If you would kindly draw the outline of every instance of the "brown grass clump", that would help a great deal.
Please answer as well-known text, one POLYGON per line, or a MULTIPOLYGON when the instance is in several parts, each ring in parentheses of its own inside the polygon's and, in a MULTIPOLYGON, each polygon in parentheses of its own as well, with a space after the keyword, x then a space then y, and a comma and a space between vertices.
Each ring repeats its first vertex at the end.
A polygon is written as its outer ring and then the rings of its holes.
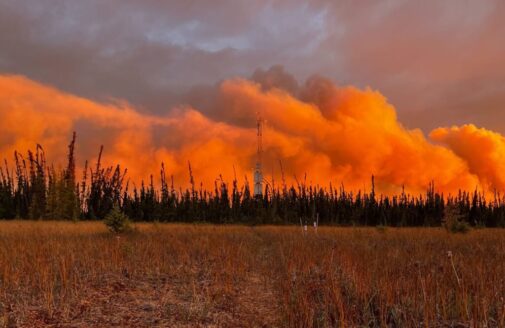
POLYGON ((235 327, 326 327, 355 326, 423 327, 464 326, 500 327, 505 325, 505 230, 476 229, 469 234, 449 234, 443 229, 409 229, 339 228, 319 227, 317 234, 310 230, 304 236, 298 227, 257 227, 198 225, 139 224, 137 233, 122 235, 109 234, 102 223, 36 222, 5 221, 0 223, 0 326, 79 326, 92 327, 115 326, 147 327, 158 326, 192 327, 196 326, 235 327))

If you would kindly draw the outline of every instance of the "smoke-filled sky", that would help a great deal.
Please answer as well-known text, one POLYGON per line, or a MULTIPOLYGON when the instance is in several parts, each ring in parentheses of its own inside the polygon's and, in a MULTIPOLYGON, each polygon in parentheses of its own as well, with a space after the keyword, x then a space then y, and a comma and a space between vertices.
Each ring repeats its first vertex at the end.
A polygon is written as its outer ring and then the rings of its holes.
POLYGON ((195 174, 208 185, 221 173, 226 176, 250 174, 254 163, 255 141, 254 121, 257 110, 261 110, 265 119, 265 167, 278 176, 280 159, 288 176, 307 174, 312 181, 325 184, 329 181, 364 187, 373 173, 384 190, 398 190, 404 184, 412 190, 422 190, 433 178, 441 190, 454 191, 458 188, 505 188, 505 37, 505 2, 497 1, 342 1, 316 0, 301 2, 282 0, 241 1, 237 0, 196 1, 64 0, 0 0, 0 156, 10 158, 14 149, 25 150, 41 142, 51 159, 63 158, 72 131, 78 131, 78 157, 94 159, 100 144, 105 144, 106 159, 128 165, 132 177, 144 177, 157 172, 162 160, 179 181, 187 181, 187 160, 191 161, 195 174))

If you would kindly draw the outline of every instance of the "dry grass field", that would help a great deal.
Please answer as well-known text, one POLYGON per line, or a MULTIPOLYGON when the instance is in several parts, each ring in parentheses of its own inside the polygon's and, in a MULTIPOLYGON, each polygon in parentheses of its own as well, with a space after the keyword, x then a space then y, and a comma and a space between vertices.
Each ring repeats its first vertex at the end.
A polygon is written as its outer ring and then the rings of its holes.
POLYGON ((13 327, 99 327, 110 326, 143 327, 360 327, 505 327, 505 230, 474 230, 467 234, 451 234, 441 229, 320 228, 317 234, 311 229, 305 237, 299 227, 262 227, 152 224, 138 224, 135 232, 119 236, 109 233, 101 223, 39 222, 5 221, 0 223, 0 326, 13 327))

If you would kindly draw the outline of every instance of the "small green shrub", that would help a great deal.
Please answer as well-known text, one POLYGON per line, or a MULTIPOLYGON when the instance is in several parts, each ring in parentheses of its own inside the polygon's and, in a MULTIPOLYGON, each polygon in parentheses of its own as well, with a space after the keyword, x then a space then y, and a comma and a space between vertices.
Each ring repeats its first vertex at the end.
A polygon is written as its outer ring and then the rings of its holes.
POLYGON ((119 206, 115 205, 113 208, 105 218, 104 223, 111 232, 116 233, 130 232, 132 229, 131 223, 127 215, 121 212, 119 206))
POLYGON ((444 214, 443 225, 448 232, 455 233, 467 233, 470 229, 470 225, 464 220, 464 216, 460 214, 459 210, 454 206, 447 206, 444 210, 444 214))

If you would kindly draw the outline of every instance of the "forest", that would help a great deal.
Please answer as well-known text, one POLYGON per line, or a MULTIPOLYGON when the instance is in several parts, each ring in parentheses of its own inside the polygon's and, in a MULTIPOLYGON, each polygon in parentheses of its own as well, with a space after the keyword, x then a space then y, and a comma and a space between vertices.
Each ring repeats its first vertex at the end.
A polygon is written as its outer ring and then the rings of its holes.
POLYGON ((196 185, 189 162, 188 167, 190 186, 185 189, 174 186, 173 177, 168 175, 162 162, 160 172, 160 183, 155 185, 153 175, 148 182, 142 181, 140 187, 132 186, 127 177, 127 169, 118 165, 105 167, 101 163, 103 147, 101 147, 97 162, 90 166, 87 161, 79 179, 76 173, 75 152, 76 136, 75 132, 68 148, 67 164, 60 171, 47 163, 43 148, 39 145, 25 156, 15 151, 13 166, 6 159, 0 170, 0 219, 61 220, 101 220, 116 206, 133 221, 158 222, 204 222, 218 224, 311 224, 315 221, 323 225, 360 226, 441 226, 449 216, 472 226, 481 227, 505 227, 505 198, 496 193, 492 199, 487 199, 483 193, 476 190, 472 192, 462 190, 456 195, 446 195, 435 191, 435 182, 430 183, 424 195, 412 195, 404 192, 391 196, 376 194, 374 176, 371 177, 372 186, 369 192, 362 191, 350 192, 342 185, 335 189, 330 183, 328 188, 301 182, 289 186, 284 183, 274 187, 266 183, 262 196, 254 196, 247 181, 240 186, 235 178, 230 185, 221 178, 215 182, 214 190, 205 190, 202 185, 196 185))

